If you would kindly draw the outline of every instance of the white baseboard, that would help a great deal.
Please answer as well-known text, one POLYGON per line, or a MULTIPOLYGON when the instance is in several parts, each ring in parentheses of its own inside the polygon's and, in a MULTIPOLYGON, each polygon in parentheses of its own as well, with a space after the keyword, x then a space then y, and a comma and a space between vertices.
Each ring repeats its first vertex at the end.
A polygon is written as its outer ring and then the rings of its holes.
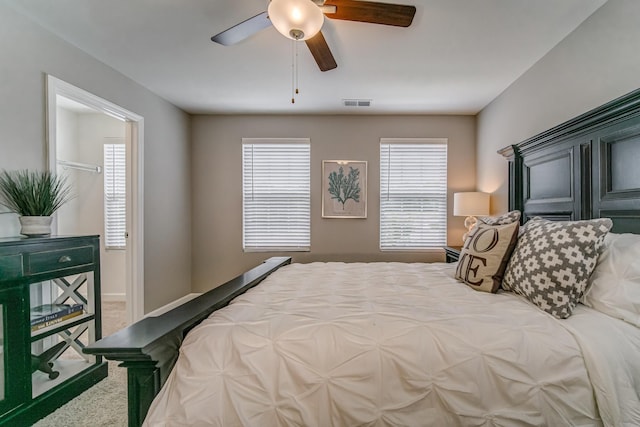
POLYGON ((122 302, 126 301, 126 294, 124 293, 102 293, 101 295, 102 301, 115 302, 122 302))
POLYGON ((158 316, 174 308, 195 298, 201 295, 201 293, 190 293, 174 301, 148 313, 143 316, 146 317, 153 317, 158 316))

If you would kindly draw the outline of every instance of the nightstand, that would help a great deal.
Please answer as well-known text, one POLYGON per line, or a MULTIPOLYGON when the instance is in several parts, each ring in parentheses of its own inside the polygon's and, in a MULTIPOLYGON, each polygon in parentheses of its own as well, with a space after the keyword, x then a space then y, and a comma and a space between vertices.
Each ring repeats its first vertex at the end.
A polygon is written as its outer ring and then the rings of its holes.
POLYGON ((445 251, 445 259, 447 263, 449 263, 458 262, 462 246, 446 246, 444 247, 445 251))

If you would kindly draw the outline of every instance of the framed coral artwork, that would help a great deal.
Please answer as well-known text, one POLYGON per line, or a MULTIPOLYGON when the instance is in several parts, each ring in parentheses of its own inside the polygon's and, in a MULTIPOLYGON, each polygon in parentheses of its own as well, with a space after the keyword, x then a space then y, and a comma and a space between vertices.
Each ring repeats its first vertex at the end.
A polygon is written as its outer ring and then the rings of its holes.
POLYGON ((322 218, 367 218, 367 161, 339 160, 324 160, 322 163, 322 218))

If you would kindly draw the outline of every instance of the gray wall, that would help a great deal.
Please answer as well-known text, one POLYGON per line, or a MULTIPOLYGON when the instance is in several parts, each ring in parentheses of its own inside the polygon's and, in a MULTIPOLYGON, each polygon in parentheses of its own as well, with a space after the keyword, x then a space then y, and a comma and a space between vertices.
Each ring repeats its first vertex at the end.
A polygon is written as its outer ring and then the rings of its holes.
MULTIPOLYGON (((111 68, 62 40, 0 3, 0 100, 0 169, 44 169, 46 164, 45 119, 45 73, 49 74, 104 98, 144 117, 144 133, 145 289, 145 311, 149 311, 191 292, 191 266, 190 131, 189 116, 182 111, 111 68)), ((14 214, 0 214, 0 236, 17 235, 20 229, 14 214)))
POLYGON ((635 89, 640 88, 640 0, 610 0, 604 5, 515 82, 478 115, 477 151, 478 163, 478 188, 492 193, 492 212, 506 211, 508 204, 508 186, 507 163, 496 151, 505 146, 517 143, 635 89))
MULTIPOLYGON (((447 137, 448 143, 449 212, 452 212, 452 195, 454 191, 475 190, 475 139, 476 125, 474 116, 270 116, 266 115, 246 116, 203 116, 192 117, 192 144, 193 256, 192 267, 193 291, 204 291, 216 286, 255 265, 275 253, 242 253, 242 192, 241 143, 243 137, 307 137, 311 139, 311 252, 289 252, 298 263, 319 260, 370 261, 440 261, 445 259, 441 250, 430 252, 379 252, 379 145, 381 137, 447 137), (321 160, 341 160, 368 160, 368 219, 329 219, 321 217, 321 160)), ((449 216, 448 221, 448 238, 450 244, 460 244, 464 229, 463 218, 449 216)))

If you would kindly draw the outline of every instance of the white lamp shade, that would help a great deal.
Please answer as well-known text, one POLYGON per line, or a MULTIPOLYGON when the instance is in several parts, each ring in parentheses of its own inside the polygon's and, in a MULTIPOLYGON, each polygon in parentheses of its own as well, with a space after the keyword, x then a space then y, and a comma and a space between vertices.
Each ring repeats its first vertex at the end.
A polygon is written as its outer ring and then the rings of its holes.
POLYGON ((310 0, 271 0, 268 7, 268 12, 269 18, 276 29, 282 34, 290 39, 299 40, 306 40, 316 35, 320 30, 324 21, 324 15, 319 7, 310 0))
POLYGON ((490 209, 490 194, 482 192, 463 192, 459 193, 454 193, 454 209, 453 216, 480 216, 489 215, 490 209))

